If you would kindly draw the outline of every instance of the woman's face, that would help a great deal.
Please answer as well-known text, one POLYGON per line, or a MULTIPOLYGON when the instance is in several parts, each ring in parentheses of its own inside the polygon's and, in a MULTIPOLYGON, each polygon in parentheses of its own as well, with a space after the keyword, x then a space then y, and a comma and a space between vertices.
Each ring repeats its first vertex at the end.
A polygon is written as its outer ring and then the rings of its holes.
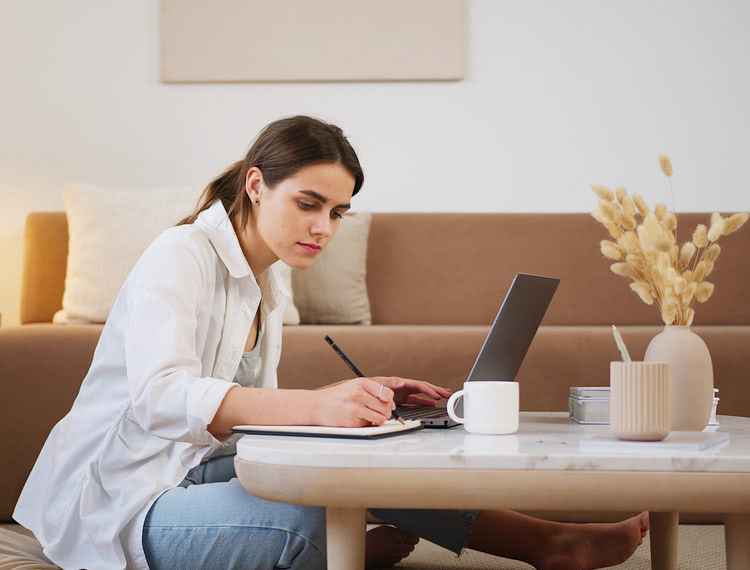
POLYGON ((304 166, 294 175, 281 181, 271 190, 262 181, 262 172, 252 168, 247 177, 248 189, 255 215, 257 236, 274 257, 297 269, 307 269, 325 247, 338 229, 342 216, 349 208, 355 182, 354 178, 342 165, 329 163, 304 166), (252 174, 254 169, 261 180, 256 185, 252 174))

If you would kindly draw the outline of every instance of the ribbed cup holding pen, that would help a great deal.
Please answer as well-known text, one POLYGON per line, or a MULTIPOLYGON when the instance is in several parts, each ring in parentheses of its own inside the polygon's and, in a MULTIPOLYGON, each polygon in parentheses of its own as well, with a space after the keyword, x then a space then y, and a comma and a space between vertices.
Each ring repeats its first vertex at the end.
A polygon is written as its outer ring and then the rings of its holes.
POLYGON ((670 433, 670 383, 669 364, 664 362, 618 362, 610 362, 610 422, 612 431, 618 439, 644 441, 656 441, 664 439, 670 433))

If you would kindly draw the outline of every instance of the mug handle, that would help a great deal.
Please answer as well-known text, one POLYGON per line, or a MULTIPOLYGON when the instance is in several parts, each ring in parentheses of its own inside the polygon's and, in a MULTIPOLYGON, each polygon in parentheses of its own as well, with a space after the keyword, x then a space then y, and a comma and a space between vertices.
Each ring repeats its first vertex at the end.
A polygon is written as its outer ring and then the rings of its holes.
POLYGON ((465 423, 465 419, 457 415, 455 411, 455 406, 458 400, 458 398, 463 396, 465 391, 463 388, 450 396, 447 403, 446 410, 450 418, 454 421, 460 423, 465 423))

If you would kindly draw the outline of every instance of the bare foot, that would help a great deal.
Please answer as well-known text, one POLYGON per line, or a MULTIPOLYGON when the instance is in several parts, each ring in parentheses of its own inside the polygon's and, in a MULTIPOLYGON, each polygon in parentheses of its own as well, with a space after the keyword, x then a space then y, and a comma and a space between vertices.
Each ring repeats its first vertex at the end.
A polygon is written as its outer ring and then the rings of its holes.
POLYGON ((617 565, 628 559, 643 541, 649 529, 649 516, 647 511, 618 523, 561 525, 557 536, 548 542, 547 548, 543 552, 539 552, 539 557, 534 566, 540 570, 587 570, 617 565))
POLYGON ((389 567, 394 565, 410 554, 419 540, 418 537, 390 525, 381 525, 367 532, 366 541, 366 559, 365 564, 366 568, 389 567))

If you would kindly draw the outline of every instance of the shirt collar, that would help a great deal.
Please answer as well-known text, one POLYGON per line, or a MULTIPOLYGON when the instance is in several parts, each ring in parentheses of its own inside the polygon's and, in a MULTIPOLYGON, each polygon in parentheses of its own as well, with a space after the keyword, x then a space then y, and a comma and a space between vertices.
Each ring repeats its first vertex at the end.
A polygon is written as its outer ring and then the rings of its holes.
POLYGON ((234 229, 221 201, 217 200, 214 204, 199 214, 195 222, 208 236, 217 253, 233 277, 240 278, 252 275, 251 269, 243 253, 234 229))

